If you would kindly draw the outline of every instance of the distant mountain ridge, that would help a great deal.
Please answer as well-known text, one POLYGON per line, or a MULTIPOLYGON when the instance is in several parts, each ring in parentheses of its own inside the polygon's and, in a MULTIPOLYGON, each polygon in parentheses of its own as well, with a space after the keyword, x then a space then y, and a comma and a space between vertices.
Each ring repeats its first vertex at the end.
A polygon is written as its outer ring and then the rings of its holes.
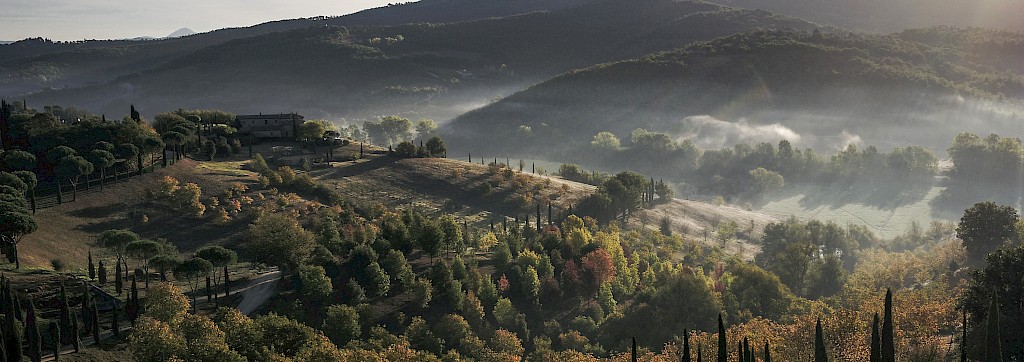
POLYGON ((944 1, 924 0, 713 0, 717 4, 746 8, 767 10, 820 23, 852 29, 876 32, 898 32, 905 29, 938 26, 981 27, 1018 32, 1024 31, 1024 1, 1016 0, 948 0, 944 1))
POLYGON ((197 33, 186 27, 184 27, 177 30, 166 36, 164 37, 167 38, 174 38, 187 36, 192 35, 197 33))
MULTIPOLYGON (((601 0, 562 10, 447 24, 413 24, 396 26, 312 27, 238 39, 197 49, 187 56, 170 58, 161 64, 119 77, 115 81, 86 88, 41 92, 28 97, 33 103, 74 105, 99 112, 117 112, 129 104, 146 105, 148 109, 165 109, 207 107, 243 112, 273 109, 304 111, 307 116, 355 119, 374 117, 381 114, 405 114, 412 118, 448 119, 533 83, 566 71, 598 63, 640 57, 651 53, 683 47, 693 42, 761 28, 813 30, 818 25, 761 11, 731 9, 712 4, 663 0, 601 0)), ((110 66, 107 57, 96 57, 97 65, 110 66)), ((140 49, 128 56, 151 57, 140 49)))
POLYGON ((554 10, 585 3, 592 0, 521 0, 499 1, 451 0, 426 0, 370 9, 346 16, 305 18, 274 21, 248 27, 228 28, 182 37, 172 37, 161 39, 140 38, 124 40, 98 40, 75 42, 55 42, 42 38, 30 38, 0 46, 0 53, 5 55, 0 61, 0 95, 11 95, 34 92, 49 88, 78 87, 106 83, 116 78, 155 67, 203 48, 242 38, 311 27, 371 25, 391 25, 421 22, 443 23, 506 16, 530 12, 554 10))

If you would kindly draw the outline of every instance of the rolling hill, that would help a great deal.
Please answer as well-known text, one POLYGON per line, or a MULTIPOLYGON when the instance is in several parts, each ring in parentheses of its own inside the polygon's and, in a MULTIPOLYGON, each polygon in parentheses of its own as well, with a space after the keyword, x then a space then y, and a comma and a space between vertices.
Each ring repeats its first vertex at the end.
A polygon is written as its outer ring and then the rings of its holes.
POLYGON ((381 26, 423 22, 446 23, 515 15, 531 12, 557 10, 582 3, 588 0, 562 0, 550 1, 528 0, 506 1, 428 0, 389 5, 343 16, 291 19, 269 22, 247 27, 227 28, 199 34, 179 30, 165 38, 154 39, 96 40, 65 42, 56 42, 40 37, 0 44, 0 51, 4 56, 0 63, 0 94, 9 95, 34 92, 50 88, 80 87, 105 83, 119 77, 154 68, 173 60, 185 57, 197 50, 232 40, 309 27, 370 25, 381 26))
POLYGON ((589 146, 596 133, 609 130, 629 145, 631 131, 637 128, 666 133, 675 141, 689 139, 703 147, 731 147, 737 143, 790 141, 799 147, 813 147, 821 152, 843 148, 849 143, 878 145, 881 149, 916 144, 943 151, 957 132, 966 131, 1019 135, 1024 82, 1019 64, 1021 36, 1010 33, 934 28, 887 35, 761 31, 721 38, 687 48, 633 60, 604 64, 565 74, 455 119, 448 128, 456 144, 475 152, 502 152, 520 157, 541 156, 551 159, 588 159, 611 169, 629 167, 648 173, 667 173, 656 160, 619 159, 603 160, 589 146))
POLYGON ((1014 0, 965 0, 943 1, 917 0, 716 0, 715 3, 738 7, 763 9, 826 24, 852 29, 877 32, 895 32, 910 28, 926 27, 942 25, 964 27, 980 27, 1006 30, 1017 32, 1024 31, 1024 3, 1014 0))
MULTIPOLYGON (((760 29, 815 29, 814 24, 761 11, 731 9, 704 3, 651 0, 636 1, 601 0, 562 10, 447 24, 416 24, 381 27, 310 27, 249 37, 204 47, 184 56, 176 56, 107 83, 31 94, 28 99, 31 104, 66 104, 105 113, 119 112, 133 103, 144 109, 213 108, 229 109, 240 113, 277 110, 306 112, 307 116, 357 119, 392 113, 446 120, 524 87, 571 69, 609 61, 634 58, 741 31, 760 29)), ((30 73, 36 62, 20 65, 30 73)))

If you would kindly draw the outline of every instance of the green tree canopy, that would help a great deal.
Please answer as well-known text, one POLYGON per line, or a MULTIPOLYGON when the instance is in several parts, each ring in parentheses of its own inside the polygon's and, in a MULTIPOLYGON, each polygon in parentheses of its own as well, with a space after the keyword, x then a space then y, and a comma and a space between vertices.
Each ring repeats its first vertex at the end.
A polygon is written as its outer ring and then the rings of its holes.
POLYGON ((968 253, 969 259, 976 265, 980 265, 988 254, 1001 246, 1008 240, 1015 235, 1015 226, 1019 219, 1017 211, 1009 206, 998 205, 993 202, 982 202, 974 205, 965 211, 956 229, 957 237, 963 241, 968 253))

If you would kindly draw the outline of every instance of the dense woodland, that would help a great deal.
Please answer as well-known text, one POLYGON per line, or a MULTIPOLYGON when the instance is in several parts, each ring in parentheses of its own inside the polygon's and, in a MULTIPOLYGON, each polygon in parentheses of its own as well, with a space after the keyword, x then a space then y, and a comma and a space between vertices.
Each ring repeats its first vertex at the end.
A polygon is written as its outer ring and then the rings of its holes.
MULTIPOLYGON (((243 220, 249 225, 238 250, 202 249, 189 256, 162 242, 143 240, 126 229, 102 233, 95 243, 116 255, 115 268, 100 266, 100 284, 113 268, 116 288, 127 290, 131 267, 157 271, 164 278, 186 284, 189 298, 176 287, 153 280, 131 316, 136 321, 126 344, 136 360, 223 360, 383 358, 505 360, 584 360, 603 357, 625 359, 635 337, 638 354, 677 361, 684 349, 708 357, 723 345, 725 354, 763 357, 764 343, 775 359, 813 353, 815 323, 820 321, 818 349, 834 360, 864 360, 872 353, 887 354, 888 348, 872 348, 872 333, 880 334, 900 360, 942 360, 951 340, 973 359, 984 360, 994 339, 984 332, 994 322, 1006 331, 1016 328, 1014 278, 1024 227, 1015 209, 983 202, 965 211, 958 225, 937 222, 892 240, 881 240, 862 226, 789 219, 756 230, 735 222, 720 222, 709 243, 673 235, 672 226, 652 230, 623 223, 673 195, 669 185, 634 171, 602 176, 565 165, 562 175, 600 185, 596 193, 567 209, 525 205, 522 217, 492 220, 490 229, 471 226, 451 216, 352 203, 302 172, 271 166, 258 154, 247 167, 259 175, 257 182, 221 192, 167 178, 151 190, 152 199, 196 219, 243 220), (189 304, 207 292, 201 281, 211 277, 213 289, 228 282, 220 276, 238 252, 242 259, 279 267, 287 276, 281 293, 273 299, 268 314, 250 318, 229 309, 188 314, 189 304), (722 251, 735 242, 758 248, 752 262, 722 251), (891 308, 881 308, 885 288, 895 291, 891 308), (987 291, 994 287, 1009 291, 996 297, 987 291), (968 340, 961 339, 966 315, 968 340), (890 321, 873 325, 872 317, 890 321)), ((117 122, 54 106, 43 112, 11 112, 12 148, 4 153, 5 168, 23 171, 4 178, 5 204, 18 209, 4 213, 30 219, 25 171, 56 182, 68 178, 60 166, 84 151, 102 150, 102 142, 132 143, 133 138, 111 138, 101 129, 136 129, 137 141, 162 140, 160 149, 120 157, 127 172, 137 171, 131 159, 165 151, 171 161, 188 154, 204 159, 217 154, 217 140, 234 134, 231 114, 214 111, 178 111, 158 114, 151 123, 136 121, 130 115, 117 122), (82 140, 45 150, 24 138, 71 135, 97 135, 92 145, 82 140), (51 172, 31 157, 45 157, 63 147, 66 154, 51 172), (197 115, 208 123, 189 121, 197 115)), ((911 146, 888 154, 850 148, 828 160, 790 149, 784 141, 777 150, 769 144, 697 152, 691 171, 745 169, 759 164, 769 178, 790 173, 856 183, 861 172, 875 170, 877 177, 927 177, 935 174, 935 156, 911 146)), ((966 133, 958 137, 949 151, 958 167, 976 166, 979 159, 995 162, 978 169, 959 168, 957 179, 1019 164, 1019 140, 993 136, 985 139, 966 133)), ((388 117, 361 127, 341 129, 349 136, 396 141, 436 133, 431 122, 388 117)), ((401 141, 390 157, 443 156, 445 143, 435 136, 423 147, 401 141)), ((504 188, 522 171, 494 162, 485 185, 504 188)), ((328 125, 310 120, 308 140, 324 134, 328 125)), ((656 143, 660 135, 637 131, 636 142, 656 143)), ((33 229, 5 230, 5 245, 33 229)), ((1006 358, 1019 355, 1013 339, 1003 339, 1006 358)), ((93 173, 82 166, 79 177, 93 173)))

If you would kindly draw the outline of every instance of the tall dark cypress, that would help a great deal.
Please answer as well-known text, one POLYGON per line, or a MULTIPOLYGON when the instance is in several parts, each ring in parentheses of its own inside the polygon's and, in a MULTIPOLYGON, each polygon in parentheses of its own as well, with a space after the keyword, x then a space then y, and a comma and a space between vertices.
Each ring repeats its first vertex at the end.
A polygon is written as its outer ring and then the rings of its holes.
POLYGON ((59 360, 60 352, 62 345, 60 342, 61 330, 59 323, 56 321, 52 321, 49 327, 49 331, 52 343, 52 349, 54 356, 54 360, 57 361, 59 360))
POLYGON ((743 357, 744 355, 743 361, 746 362, 750 362, 752 359, 752 352, 750 349, 749 342, 747 337, 744 337, 743 342, 743 348, 744 352, 743 357))
POLYGON ((134 108, 134 105, 131 105, 130 112, 130 118, 136 122, 141 122, 141 116, 139 112, 134 108))
POLYGON ((107 281, 107 272, 103 261, 101 260, 99 261, 98 270, 98 276, 97 274, 98 281, 100 285, 104 285, 107 281))
POLYGON ((61 333, 60 338, 61 345, 71 345, 71 314, 65 286, 62 279, 60 287, 59 300, 59 313, 60 311, 59 320, 61 333))
MULTIPOLYGON (((13 314, 5 316, 4 327, 4 331, 7 361, 21 361, 22 357, 22 336, 19 330, 15 329, 15 323, 16 319, 13 314)), ((7 302, 10 303, 13 299, 11 293, 8 293, 9 296, 7 302)))
POLYGON ((702 345, 698 344, 697 351, 697 355, 696 362, 703 362, 702 351, 702 345))
POLYGON ((689 333, 688 331, 684 331, 683 340, 683 348, 681 362, 691 362, 690 352, 689 333))
POLYGON ((717 362, 727 362, 727 354, 728 356, 727 348, 726 333, 721 313, 720 313, 718 317, 718 347, 717 362))
POLYGON ((637 362, 638 360, 637 345, 635 337, 632 338, 631 355, 631 361, 633 362, 637 362))
POLYGON ((825 344, 821 322, 819 317, 816 323, 815 332, 815 362, 828 362, 828 358, 825 344))
POLYGON ((101 332, 99 317, 99 311, 95 299, 91 299, 90 315, 89 317, 91 325, 91 332, 93 336, 94 344, 99 346, 100 340, 100 330, 101 332))
MULTIPOLYGON (((3 326, 0 326, 0 360, 6 361, 7 356, 6 339, 6 328, 3 328, 3 326)), ((4 324, 1 320, 0 324, 4 324)))
POLYGON ((1003 357, 1001 345, 1000 320, 999 310, 997 296, 993 295, 991 299, 990 305, 987 318, 986 329, 986 346, 985 361, 990 362, 999 362, 1003 361, 1003 357))
POLYGON ((967 327, 968 329, 966 312, 963 312, 963 319, 962 328, 963 328, 961 341, 960 346, 960 362, 967 362, 967 327))
POLYGON ((738 341, 737 345, 738 357, 737 361, 741 362, 745 362, 746 358, 744 354, 744 350, 742 341, 738 341))
POLYGON ((25 316, 23 312, 21 307, 21 303, 20 299, 17 294, 12 292, 11 294, 12 298, 12 308, 15 318, 24 325, 25 320, 25 316))
POLYGON ((129 320, 133 325, 139 314, 139 304, 137 283, 136 279, 136 275, 132 274, 131 287, 129 298, 127 304, 127 308, 126 313, 129 320))
POLYGON ((91 253, 91 248, 88 253, 88 272, 90 280, 95 280, 96 278, 96 270, 94 262, 91 253))
POLYGON ((115 286, 115 290, 118 295, 122 294, 123 290, 123 282, 122 277, 121 266, 120 262, 116 262, 115 273, 115 280, 114 282, 115 286))
POLYGON ((41 361, 42 355, 42 342, 38 324, 38 320, 35 306, 33 301, 29 300, 29 304, 26 318, 25 331, 26 349, 25 354, 29 357, 32 362, 37 362, 41 361))
POLYGON ((764 362, 771 362, 771 358, 769 342, 766 339, 764 350, 764 362))
POLYGON ((223 284, 225 293, 225 297, 230 296, 230 280, 229 276, 228 267, 224 265, 223 272, 223 284))
POLYGON ((871 339, 869 362, 881 362, 881 338, 879 334, 879 314, 875 312, 872 324, 871 339))
POLYGON ((119 314, 118 307, 114 306, 111 311, 112 316, 111 329, 114 336, 120 338, 119 318, 119 314))
POLYGON ((887 289, 885 300, 883 323, 881 333, 881 339, 880 343, 881 347, 881 362, 895 362, 894 326, 892 311, 892 295, 891 290, 887 289))
POLYGON ((536 206, 536 228, 538 232, 540 232, 542 224, 541 219, 541 206, 539 202, 538 202, 536 206))
POLYGON ((81 299, 81 319, 83 323, 83 326, 87 333, 92 330, 91 310, 94 306, 93 300, 91 293, 90 288, 87 284, 83 291, 81 299))
POLYGON ((71 314, 71 322, 70 326, 71 330, 71 343, 76 353, 79 352, 82 346, 81 343, 79 325, 78 319, 76 314, 71 314))

